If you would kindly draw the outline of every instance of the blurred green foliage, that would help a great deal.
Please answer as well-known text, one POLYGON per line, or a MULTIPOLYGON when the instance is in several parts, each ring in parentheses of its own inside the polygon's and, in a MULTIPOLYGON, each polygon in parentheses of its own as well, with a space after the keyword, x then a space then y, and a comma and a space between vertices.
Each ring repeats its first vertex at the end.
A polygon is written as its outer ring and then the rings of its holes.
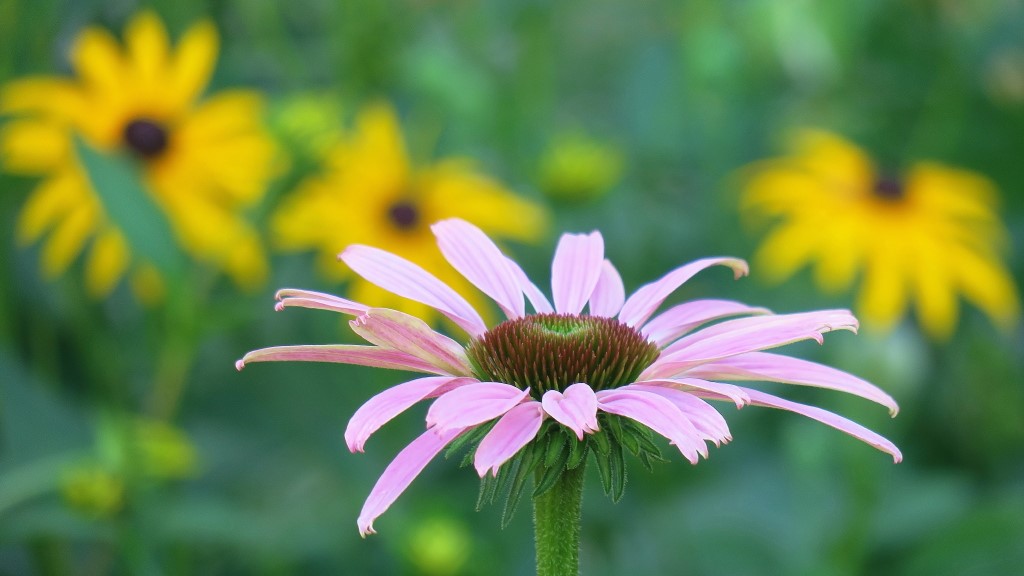
MULTIPOLYGON (((467 154, 522 194, 541 198, 546 151, 555 135, 579 130, 622 151, 624 171, 609 193, 591 201, 555 204, 556 231, 601 229, 629 290, 688 259, 722 252, 748 258, 755 243, 734 214, 736 169, 773 153, 787 128, 810 124, 844 133, 893 167, 926 157, 983 172, 1000 186, 1014 251, 1010 265, 1019 283, 1024 270, 1024 6, 1011 0, 822 2, 766 0, 614 2, 393 1, 0 0, 0 83, 30 74, 66 72, 69 40, 86 24, 118 28, 143 5, 156 9, 176 34, 200 17, 212 17, 222 34, 222 52, 213 87, 254 86, 267 92, 278 137, 294 151, 291 172, 277 181, 258 217, 316 165, 318 122, 332 122, 373 98, 389 98, 401 109, 413 156, 467 154), (285 114, 302 97, 325 106, 307 117, 285 114)), ((361 402, 403 376, 335 365, 266 365, 236 373, 231 363, 247 350, 272 344, 336 342, 350 338, 338 317, 302 311, 274 314, 271 293, 283 285, 342 292, 315 276, 312 257, 275 257, 270 283, 251 295, 199 270, 183 270, 175 285, 192 287, 157 308, 141 307, 123 286, 104 302, 86 298, 79 269, 51 282, 39 278, 36 249, 15 246, 13 222, 34 182, 0 174, 0 574, 529 574, 534 566, 528 513, 500 530, 500 505, 474 512, 478 480, 453 462, 434 464, 378 523, 379 535, 361 541, 354 523, 363 499, 391 457, 422 428, 421 413, 401 418, 378 434, 363 455, 344 450, 343 425, 361 402), (173 478, 143 473, 138 457, 104 471, 123 485, 122 504, 89 511, 71 505, 60 489, 69 471, 125 449, 107 427, 140 414, 168 421, 184 433, 198 456, 194 473, 173 478)), ((903 410, 895 421, 865 402, 802 389, 789 394, 843 413, 893 438, 906 456, 902 465, 826 428, 770 411, 725 412, 736 440, 694 468, 678 457, 652 474, 636 473, 618 505, 602 497, 594 470, 584 502, 584 574, 1011 574, 1024 560, 1024 333, 999 334, 971 310, 948 345, 928 344, 909 324, 883 340, 840 333, 795 349, 870 379, 895 395, 903 410)), ((784 312, 850 303, 815 293, 807 277, 770 290, 758 283, 756 270, 739 284, 711 273, 688 284, 675 298, 729 296, 784 312)), ((529 274, 543 280, 553 241, 538 247, 513 247, 529 274)))

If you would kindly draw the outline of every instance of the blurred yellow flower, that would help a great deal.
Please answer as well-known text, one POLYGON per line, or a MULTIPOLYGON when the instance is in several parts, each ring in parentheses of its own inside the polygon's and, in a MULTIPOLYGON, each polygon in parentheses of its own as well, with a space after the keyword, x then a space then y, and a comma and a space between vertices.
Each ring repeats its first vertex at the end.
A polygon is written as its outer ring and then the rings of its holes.
POLYGON ((560 200, 576 202, 592 200, 602 196, 618 183, 622 176, 624 162, 622 153, 614 147, 583 135, 570 133, 558 136, 553 141, 543 159, 540 170, 540 182, 542 190, 550 197, 560 200))
POLYGON ((868 326, 886 331, 903 316, 910 301, 914 303, 919 323, 931 337, 947 339, 957 324, 959 294, 975 305, 1003 328, 1014 325, 1020 314, 1016 285, 1000 259, 1000 250, 1007 242, 1007 233, 996 212, 997 193, 992 183, 979 174, 930 162, 918 162, 898 178, 880 173, 862 150, 836 135, 818 131, 802 131, 794 137, 790 156, 767 160, 751 167, 741 201, 741 209, 749 216, 774 218, 778 221, 758 250, 755 265, 777 281, 784 280, 806 264, 815 266, 815 281, 826 291, 846 290, 863 273, 856 305, 868 326))
POLYGON ((122 508, 124 500, 124 484, 120 475, 110 471, 100 465, 90 464, 83 464, 69 469, 63 473, 60 479, 60 492, 66 503, 74 509, 92 516, 105 517, 115 514, 122 508))
POLYGON ((17 235, 21 242, 31 243, 50 233, 42 250, 42 269, 48 278, 58 275, 89 246, 85 267, 87 290, 97 296, 107 295, 126 273, 146 277, 147 264, 132 256, 132 246, 108 214, 74 153, 75 136, 102 153, 127 152, 140 164, 145 188, 167 217, 182 247, 192 256, 228 273, 240 286, 259 284, 267 271, 264 253, 257 231, 238 215, 240 209, 259 201, 278 166, 274 144, 260 127, 261 97, 251 90, 227 90, 200 102, 199 97, 210 79, 218 49, 218 34, 210 21, 189 28, 172 51, 166 28, 153 12, 143 12, 127 23, 124 50, 112 35, 101 29, 88 27, 74 40, 70 55, 75 78, 33 77, 11 82, 0 91, 0 113, 13 116, 0 130, 0 158, 9 172, 45 177, 29 198, 19 218, 17 235))
POLYGON ((547 227, 548 213, 536 204, 519 197, 495 181, 479 173, 468 159, 451 158, 426 167, 412 167, 395 112, 389 105, 375 104, 363 109, 356 119, 354 130, 328 153, 324 173, 305 181, 283 201, 270 222, 277 245, 286 250, 317 249, 322 271, 333 280, 352 279, 351 298, 377 306, 396 308, 421 317, 438 318, 433 308, 398 297, 351 274, 336 258, 348 244, 363 244, 381 248, 420 265, 477 304, 483 302, 462 276, 447 264, 436 245, 428 224, 453 216, 469 220, 494 237, 525 241, 537 240, 547 227))

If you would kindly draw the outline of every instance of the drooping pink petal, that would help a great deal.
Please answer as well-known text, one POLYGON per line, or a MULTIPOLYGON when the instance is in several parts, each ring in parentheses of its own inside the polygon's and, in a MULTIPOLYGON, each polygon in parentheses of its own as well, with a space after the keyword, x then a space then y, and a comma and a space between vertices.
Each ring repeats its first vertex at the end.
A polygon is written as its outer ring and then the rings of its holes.
POLYGON ((697 464, 699 454, 707 457, 707 447, 701 434, 682 412, 669 400, 657 394, 638 390, 630 390, 624 387, 618 389, 604 390, 597 392, 598 408, 602 411, 630 418, 648 427, 670 440, 691 463, 697 464))
POLYGON ((634 383, 636 385, 671 388, 684 391, 695 390, 709 391, 727 397, 735 403, 738 409, 750 403, 750 398, 741 387, 735 385, 710 381, 696 378, 684 378, 671 378, 641 379, 634 383))
POLYGON ((679 408, 702 434, 705 440, 713 441, 718 447, 722 443, 731 441, 732 437, 724 417, 713 407, 703 400, 685 391, 668 387, 653 386, 634 384, 619 388, 619 390, 636 390, 649 392, 665 397, 679 408))
POLYGON ((478 445, 474 457, 474 464, 479 476, 483 477, 490 470, 495 477, 501 466, 535 438, 543 422, 544 412, 540 402, 528 401, 514 407, 503 415, 478 445))
POLYGON ((378 480, 364 504, 357 520, 357 525, 362 536, 376 533, 373 527, 373 522, 390 507, 390 506, 422 471, 430 461, 465 429, 460 428, 439 432, 432 429, 426 431, 403 449, 387 467, 378 480))
POLYGON ((501 416, 524 400, 529 396, 529 389, 522 390, 507 384, 495 382, 481 382, 474 384, 460 387, 446 393, 435 400, 429 409, 426 418, 427 426, 443 430, 474 426, 501 416))
POLYGON ((451 265, 475 286, 494 300, 510 319, 524 316, 525 306, 522 289, 515 273, 507 264, 507 259, 489 237, 475 226, 461 219, 453 218, 434 223, 431 227, 442 253, 451 265))
POLYGON ((404 352, 386 349, 375 346, 345 345, 297 345, 289 346, 270 347, 249 352, 241 359, 236 362, 236 369, 240 370, 247 364, 256 362, 293 361, 324 362, 349 364, 443 375, 449 375, 440 370, 434 365, 404 352))
POLYGON ((563 314, 579 314, 590 299, 600 274, 604 257, 604 243, 601 234, 595 231, 589 234, 563 234, 558 244, 552 265, 552 293, 556 312, 563 314))
POLYGON ((611 318, 616 316, 620 310, 625 300, 625 291, 621 277, 609 260, 605 259, 602 264, 600 274, 589 302, 591 315, 611 318))
POLYGON ((529 278, 519 265, 513 259, 507 259, 507 262, 518 280, 520 285, 537 314, 554 312, 554 309, 546 297, 535 284, 529 278))
POLYGON ((476 379, 455 377, 424 377, 393 386, 371 398, 360 407, 351 418, 345 432, 345 439, 350 452, 362 452, 366 441, 375 431, 419 401, 436 396, 451 389, 476 382, 476 379))
POLYGON ((319 292, 297 289, 280 289, 274 297, 279 301, 275 306, 275 310, 281 311, 286 307, 301 307, 333 311, 356 316, 365 312, 369 307, 365 305, 329 294, 319 292))
POLYGON ((847 310, 826 310, 817 312, 751 317, 728 320, 701 330, 684 337, 667 347, 659 358, 645 372, 645 378, 677 375, 694 366, 728 357, 780 346, 802 340, 813 339, 822 344, 824 333, 834 330, 849 330, 855 332, 858 326, 857 320, 847 310))
POLYGON ((737 381, 746 380, 758 380, 810 386, 846 392, 873 401, 889 408, 891 417, 898 413, 898 405, 892 397, 873 384, 843 371, 810 361, 782 355, 763 352, 752 352, 696 366, 686 371, 687 375, 707 379, 720 379, 737 381))
POLYGON ((653 318, 641 328, 641 333, 657 344, 662 347, 699 326, 708 322, 732 316, 770 314, 770 310, 758 307, 752 307, 742 303, 726 300, 705 299, 686 302, 672 307, 653 318))
POLYGON ((542 398, 542 404, 545 412, 557 421, 574 431, 580 441, 584 438, 584 433, 592 433, 598 431, 597 412, 597 399, 589 385, 582 383, 577 383, 567 387, 564 393, 554 390, 547 391, 542 398))
MULTIPOLYGON (((821 408, 795 403, 766 393, 751 389, 745 389, 751 399, 751 404, 790 411, 820 422, 850 435, 876 448, 893 456, 894 462, 898 463, 902 461, 902 455, 899 449, 889 440, 859 424, 821 408)), ((707 392, 695 392, 696 395, 711 399, 723 400, 722 396, 707 392)))
POLYGON ((470 376, 472 372, 467 354, 462 346, 452 339, 433 330, 423 321, 413 316, 394 310, 379 308, 371 308, 364 314, 351 321, 350 325, 355 332, 371 343, 410 354, 435 366, 443 373, 460 376, 470 376))
POLYGON ((433 307, 448 317, 473 337, 481 336, 486 330, 486 325, 478 314, 466 300, 451 288, 416 264, 388 252, 379 249, 361 245, 352 245, 339 255, 340 259, 367 281, 395 294, 433 307))
POLYGON ((740 259, 724 257, 712 257, 698 260, 679 267, 671 271, 658 280, 645 285, 640 288, 626 300, 619 314, 619 320, 628 325, 636 327, 641 326, 661 304, 668 296, 697 273, 711 266, 718 265, 724 265, 733 269, 736 278, 748 274, 748 267, 746 262, 740 259))

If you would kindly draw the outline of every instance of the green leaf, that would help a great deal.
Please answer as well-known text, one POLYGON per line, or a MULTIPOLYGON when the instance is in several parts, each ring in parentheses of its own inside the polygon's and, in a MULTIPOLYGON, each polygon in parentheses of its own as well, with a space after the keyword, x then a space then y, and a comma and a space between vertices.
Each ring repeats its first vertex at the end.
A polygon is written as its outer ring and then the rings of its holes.
POLYGON ((613 443, 609 457, 611 477, 611 494, 612 501, 617 503, 623 497, 626 481, 626 471, 622 445, 618 443, 613 443))
POLYGON ((566 462, 566 470, 572 470, 579 466, 584 461, 589 450, 588 448, 589 442, 586 438, 582 441, 570 441, 570 451, 568 459, 566 462))
POLYGON ((569 448, 563 443, 560 450, 557 454, 557 459, 548 466, 545 460, 545 468, 541 478, 537 483, 533 493, 534 498, 539 496, 551 489, 566 470, 566 463, 569 457, 569 448))
POLYGON ((502 516, 501 525, 503 529, 510 523, 523 491, 525 487, 525 483, 532 471, 540 461, 539 451, 532 442, 527 448, 527 451, 515 472, 514 476, 505 505, 502 516))
MULTIPOLYGON (((155 202, 143 184, 139 166, 129 157, 118 153, 106 154, 91 148, 81 137, 74 137, 75 153, 80 160, 91 184, 101 201, 105 213, 121 232, 132 252, 158 268, 168 279, 177 277, 185 269, 183 256, 178 248, 177 239, 164 212, 155 202)), ((180 193, 189 193, 185 189, 180 193)))
POLYGON ((563 461, 567 458, 568 450, 566 435, 560 431, 556 431, 549 435, 547 446, 544 456, 543 463, 546 468, 552 467, 559 461, 563 461))

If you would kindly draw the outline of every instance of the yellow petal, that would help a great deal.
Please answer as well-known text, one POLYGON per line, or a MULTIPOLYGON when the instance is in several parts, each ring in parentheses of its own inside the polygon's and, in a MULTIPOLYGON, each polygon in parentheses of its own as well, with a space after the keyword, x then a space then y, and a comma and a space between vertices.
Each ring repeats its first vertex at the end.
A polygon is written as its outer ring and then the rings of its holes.
POLYGON ((915 304, 918 314, 918 321, 930 336, 939 340, 947 340, 952 333, 957 322, 958 308, 953 280, 949 275, 945 261, 949 256, 947 252, 936 250, 936 247, 920 242, 917 247, 916 257, 906 265, 915 267, 916 271, 913 275, 914 287, 916 298, 915 304))
POLYGON ((210 21, 203 21, 191 27, 180 39, 168 72, 167 85, 168 97, 174 100, 175 104, 182 109, 187 108, 201 93, 207 84, 214 68, 218 50, 218 35, 215 27, 210 21))
POLYGON ((1021 314, 1019 293, 1012 277, 994 254, 985 255, 964 249, 956 249, 951 252, 952 264, 958 284, 966 299, 976 305, 998 325, 1007 330, 1018 322, 1021 314))
POLYGON ((904 313, 907 299, 907 288, 904 276, 903 262, 891 251, 882 250, 874 254, 867 259, 865 278, 857 299, 857 309, 868 327, 884 331, 889 330, 904 313))
POLYGON ((78 206, 57 225, 45 244, 41 256, 41 262, 44 275, 51 278, 55 277, 64 271, 73 259, 81 253, 86 241, 95 230, 97 223, 97 213, 94 206, 78 206))
POLYGON ((134 17, 128 24, 125 31, 125 43, 129 62, 134 75, 135 89, 149 97, 167 97, 164 74, 168 63, 169 40, 166 29, 154 12, 146 10, 134 17))
POLYGON ((754 256, 755 266, 762 279, 771 282, 780 282, 790 277, 798 270, 809 262, 813 255, 818 236, 814 228, 794 222, 780 225, 771 233, 764 240, 754 256))
POLYGON ((21 211, 18 221, 17 237, 20 243, 33 243, 48 229, 82 203, 90 201, 91 193, 87 184, 76 171, 67 171, 53 175, 40 183, 29 197, 21 211))
POLYGON ((86 29, 76 38, 72 48, 71 56, 72 64, 77 74, 84 82, 87 88, 95 92, 98 99, 107 103, 122 102, 124 98, 124 89, 129 81, 126 74, 125 63, 117 41, 105 30, 90 27, 86 29))
POLYGON ((46 116, 50 119, 65 122, 73 122, 81 118, 87 106, 85 98, 79 86, 71 80, 53 77, 40 76, 21 79, 4 85, 0 93, 0 113, 5 114, 35 113, 46 116))
POLYGON ((69 134, 65 128, 53 122, 26 119, 9 121, 0 128, 0 158, 5 169, 13 173, 30 174, 38 174, 52 172, 68 161, 69 149, 69 134))
POLYGON ((408 182, 410 170, 404 142, 396 113, 391 107, 385 104, 375 104, 365 108, 357 117, 355 132, 348 146, 358 154, 344 163, 347 169, 359 170, 371 178, 374 174, 386 175, 395 181, 408 182))
POLYGON ((791 143, 797 155, 793 158, 802 167, 823 179, 828 187, 827 192, 841 195, 852 194, 860 195, 870 192, 874 184, 875 176, 873 164, 868 156, 852 143, 832 133, 816 130, 802 130, 793 135, 791 143))
POLYGON ((91 247, 85 269, 87 291, 94 297, 107 296, 124 274, 129 262, 129 255, 128 248, 123 237, 119 231, 113 228, 107 228, 95 238, 91 247))
POLYGON ((179 128, 177 136, 184 145, 208 141, 215 141, 221 138, 249 132, 257 126, 263 110, 263 99, 257 92, 248 90, 228 90, 220 92, 206 100, 194 110, 179 128))
POLYGON ((422 200, 425 220, 432 222, 448 217, 460 217, 475 224, 489 234, 527 242, 539 240, 547 230, 549 223, 548 211, 540 205, 518 196, 496 182, 472 170, 468 162, 456 160, 449 160, 423 172, 418 185, 422 190, 422 200))

